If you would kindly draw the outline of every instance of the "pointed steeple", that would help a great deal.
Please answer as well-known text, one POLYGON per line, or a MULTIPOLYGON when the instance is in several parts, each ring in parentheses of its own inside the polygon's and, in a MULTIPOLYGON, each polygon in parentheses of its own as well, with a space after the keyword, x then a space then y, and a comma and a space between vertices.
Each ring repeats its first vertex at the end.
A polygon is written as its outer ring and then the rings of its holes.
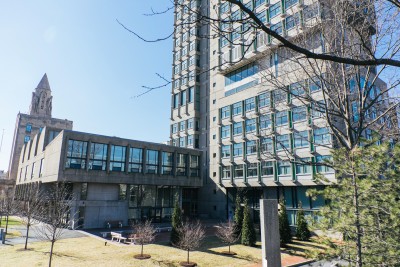
POLYGON ((50 86, 48 80, 46 72, 32 94, 32 101, 30 107, 30 115, 34 115, 46 117, 50 117, 51 119, 52 109, 52 99, 50 86))
POLYGON ((45 73, 38 85, 36 89, 40 89, 51 90, 47 76, 47 74, 45 73))

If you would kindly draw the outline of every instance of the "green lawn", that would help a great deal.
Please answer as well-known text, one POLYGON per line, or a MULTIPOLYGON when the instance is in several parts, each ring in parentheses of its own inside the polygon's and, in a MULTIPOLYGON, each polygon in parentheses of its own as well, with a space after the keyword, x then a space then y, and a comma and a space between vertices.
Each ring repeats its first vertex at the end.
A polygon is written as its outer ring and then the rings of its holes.
MULTIPOLYGON (((8 224, 9 228, 11 226, 17 226, 22 225, 22 222, 16 217, 11 216, 12 217, 9 217, 8 224)), ((3 216, 1 222, 1 228, 5 228, 6 224, 6 218, 7 217, 3 216)))

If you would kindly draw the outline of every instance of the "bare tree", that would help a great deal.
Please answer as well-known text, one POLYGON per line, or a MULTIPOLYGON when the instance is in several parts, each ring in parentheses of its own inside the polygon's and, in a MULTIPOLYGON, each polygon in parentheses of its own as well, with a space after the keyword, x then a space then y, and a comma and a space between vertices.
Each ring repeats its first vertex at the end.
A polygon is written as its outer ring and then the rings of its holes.
POLYGON ((195 222, 191 222, 187 221, 182 224, 182 226, 177 229, 180 237, 179 241, 174 245, 182 249, 187 251, 187 262, 181 262, 181 266, 196 266, 196 263, 190 262, 189 258, 190 252, 200 247, 201 243, 205 236, 205 231, 203 227, 199 221, 195 222))
POLYGON ((138 255, 133 256, 137 259, 147 259, 151 257, 151 256, 147 254, 143 254, 143 248, 145 244, 150 244, 155 239, 155 235, 156 231, 152 224, 151 225, 151 220, 147 220, 144 222, 140 222, 136 224, 133 224, 132 227, 133 228, 135 232, 132 237, 134 237, 136 242, 141 245, 141 253, 138 255))
POLYGON ((221 253, 232 255, 236 255, 236 253, 235 252, 231 252, 231 245, 238 241, 241 235, 237 235, 237 227, 235 223, 231 221, 226 222, 228 223, 221 223, 218 227, 216 232, 216 236, 224 243, 228 245, 228 251, 224 251, 221 253))
POLYGON ((16 202, 14 199, 14 188, 8 188, 3 196, 1 196, 0 201, 0 213, 4 216, 6 217, 6 224, 5 233, 6 235, 8 231, 9 217, 16 213, 16 202))
POLYGON ((71 188, 69 184, 61 183, 55 183, 50 186, 49 190, 45 196, 45 203, 42 207, 45 209, 42 218, 43 222, 40 226, 36 228, 38 237, 42 240, 51 242, 51 246, 49 260, 49 267, 51 267, 54 247, 54 244, 62 238, 66 231, 69 225, 69 217, 72 221, 75 216, 71 215, 70 208, 72 205, 74 200, 73 200, 71 188))
POLYGON ((24 195, 24 199, 19 203, 19 213, 21 217, 22 222, 26 227, 25 250, 27 249, 30 227, 35 224, 39 223, 38 219, 43 218, 43 206, 44 202, 43 195, 40 191, 40 186, 36 182, 30 186, 28 193, 24 195))

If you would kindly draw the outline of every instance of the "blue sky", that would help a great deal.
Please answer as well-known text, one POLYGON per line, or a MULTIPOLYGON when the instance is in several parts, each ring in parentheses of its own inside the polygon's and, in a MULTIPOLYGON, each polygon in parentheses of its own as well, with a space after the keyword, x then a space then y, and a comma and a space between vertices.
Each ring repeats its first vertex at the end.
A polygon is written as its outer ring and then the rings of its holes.
POLYGON ((171 12, 165 15, 154 17, 142 16, 153 8, 160 11, 170 5, 171 1, 149 0, 145 1, 133 0, 127 1, 83 0, 56 1, 50 0, 37 0, 33 1, 1 1, 0 8, 0 134, 4 128, 4 138, 0 156, 0 170, 7 170, 17 112, 27 113, 30 105, 31 95, 44 73, 47 73, 53 96, 53 117, 74 120, 74 130, 133 139, 160 142, 168 140, 169 133, 170 101, 170 86, 154 91, 139 98, 134 97, 143 92, 142 85, 158 85, 163 82, 155 75, 156 71, 169 79, 171 75, 172 52, 172 41, 168 40, 160 43, 145 43, 123 29, 116 21, 117 19, 136 31, 151 39, 170 34, 173 29, 173 16, 171 12))

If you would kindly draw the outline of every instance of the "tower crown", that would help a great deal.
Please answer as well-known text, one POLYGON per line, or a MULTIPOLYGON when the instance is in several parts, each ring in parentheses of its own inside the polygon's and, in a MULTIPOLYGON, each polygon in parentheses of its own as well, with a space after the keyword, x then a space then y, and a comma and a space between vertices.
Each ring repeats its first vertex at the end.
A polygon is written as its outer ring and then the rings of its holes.
POLYGON ((37 115, 47 117, 52 117, 52 100, 51 91, 49 83, 46 72, 44 75, 37 86, 35 90, 36 91, 32 93, 32 99, 30 107, 30 115, 37 115))

